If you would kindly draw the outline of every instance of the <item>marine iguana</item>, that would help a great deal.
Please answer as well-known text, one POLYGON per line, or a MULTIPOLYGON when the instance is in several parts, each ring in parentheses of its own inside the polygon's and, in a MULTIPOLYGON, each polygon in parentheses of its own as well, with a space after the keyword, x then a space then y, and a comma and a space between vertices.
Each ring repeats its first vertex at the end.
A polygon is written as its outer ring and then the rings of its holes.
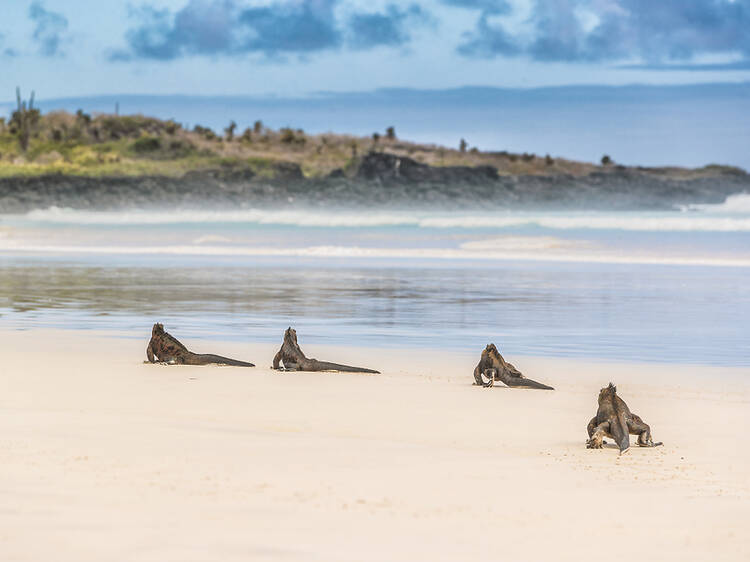
POLYGON ((479 362, 474 371, 474 377, 477 385, 487 387, 492 387, 495 381, 500 381, 510 387, 520 387, 536 389, 554 390, 554 388, 527 378, 511 364, 505 361, 494 344, 489 343, 483 351, 479 362), (486 383, 483 377, 489 379, 486 383))
POLYGON ((655 447, 663 444, 660 442, 654 443, 652 439, 649 426, 638 416, 632 413, 626 404, 616 393, 616 386, 610 382, 609 386, 601 389, 598 399, 598 408, 596 416, 592 418, 587 427, 589 438, 587 442, 587 448, 601 450, 604 436, 614 439, 619 448, 621 455, 627 452, 630 447, 629 434, 638 435, 638 445, 642 447, 655 447))
POLYGON ((298 345, 296 331, 290 327, 285 331, 282 345, 279 351, 275 356, 273 360, 273 369, 280 370, 307 371, 328 371, 357 372, 379 374, 379 371, 363 368, 322 361, 312 358, 307 358, 298 345))
POLYGON ((212 354, 199 354, 191 352, 180 342, 164 330, 163 323, 154 323, 152 330, 152 336, 146 351, 148 361, 152 363, 159 362, 171 364, 198 365, 218 364, 223 365, 247 367, 255 367, 252 363, 236 360, 212 354))

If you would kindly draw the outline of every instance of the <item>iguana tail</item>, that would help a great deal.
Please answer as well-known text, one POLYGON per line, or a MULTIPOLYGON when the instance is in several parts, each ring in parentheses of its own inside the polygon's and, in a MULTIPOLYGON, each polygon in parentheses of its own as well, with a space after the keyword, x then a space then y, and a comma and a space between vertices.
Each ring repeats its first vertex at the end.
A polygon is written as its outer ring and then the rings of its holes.
POLYGON ((522 387, 535 389, 550 390, 554 390, 554 388, 552 387, 525 377, 506 377, 502 379, 504 383, 511 387, 522 387))
POLYGON ((380 372, 375 370, 345 365, 322 361, 315 360, 314 365, 317 370, 326 371, 356 372, 369 373, 376 374, 380 374, 380 372))
POLYGON ((255 365, 251 363, 232 359, 213 354, 191 354, 191 364, 199 365, 216 364, 243 367, 254 367, 255 365))

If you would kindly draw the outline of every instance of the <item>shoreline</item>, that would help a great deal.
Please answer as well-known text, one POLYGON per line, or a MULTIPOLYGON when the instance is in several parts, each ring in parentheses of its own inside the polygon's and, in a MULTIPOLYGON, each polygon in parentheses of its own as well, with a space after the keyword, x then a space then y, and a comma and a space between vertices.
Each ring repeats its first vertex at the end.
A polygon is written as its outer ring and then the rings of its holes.
MULTIPOLYGON (((708 369, 723 380, 728 377, 735 382, 743 383, 745 377, 750 391, 750 365, 721 365, 691 361, 647 360, 626 360, 604 356, 578 355, 548 355, 517 353, 509 353, 507 349, 499 349, 504 357, 525 372, 521 366, 526 363, 533 369, 541 369, 542 375, 550 375, 561 363, 567 371, 582 366, 586 374, 600 367, 611 373, 622 373, 640 383, 645 383, 655 374, 667 380, 673 375, 673 385, 687 376, 696 384, 708 369)), ((426 354, 433 357, 440 370, 422 363, 419 368, 412 367, 391 369, 393 374, 416 376, 438 376, 455 381, 465 380, 471 384, 473 368, 479 360, 483 345, 471 350, 433 346, 321 343, 309 342, 305 334, 301 334, 301 346, 308 356, 333 356, 342 352, 350 361, 356 362, 358 357, 384 353, 389 367, 399 360, 409 365, 414 354, 426 354), (459 372, 449 375, 445 375, 446 364, 459 372), (317 351, 308 354, 308 347, 317 351)), ((40 336, 46 340, 74 341, 88 338, 130 343, 133 352, 132 342, 142 342, 143 357, 129 357, 134 364, 146 359, 145 351, 150 335, 150 324, 140 331, 93 328, 62 328, 38 326, 0 328, 0 339, 35 337, 40 336)), ((256 363, 256 369, 270 369, 271 361, 282 342, 283 330, 278 333, 278 342, 251 341, 252 335, 246 336, 247 341, 241 338, 227 338, 221 335, 180 335, 172 328, 173 335, 190 348, 198 346, 211 352, 241 359, 243 355, 253 356, 247 360, 256 363), (223 352, 216 351, 215 347, 221 347, 223 352)), ((334 375, 349 375, 353 373, 326 373, 334 375)), ((168 366, 186 369, 191 366, 168 366)), ((171 333, 168 325, 164 327, 171 333)))
POLYGON ((480 354, 411 350, 391 351, 302 344, 307 356, 379 368, 383 375, 270 372, 268 365, 279 344, 246 344, 195 339, 183 340, 191 349, 254 361, 256 368, 165 366, 143 364, 148 335, 133 340, 93 331, 36 330, 3 332, 0 487, 6 499, 0 514, 0 550, 5 560, 205 560, 206 552, 221 560, 402 560, 426 557, 437 559, 579 560, 591 555, 592 542, 602 546, 612 559, 743 560, 750 554, 748 454, 738 434, 750 415, 750 369, 632 363, 595 363, 577 360, 505 356, 529 377, 556 386, 555 391, 473 387, 471 372, 480 354), (595 412, 598 389, 612 380, 634 413, 642 416, 663 448, 633 449, 621 458, 614 449, 586 450, 586 423, 595 412))

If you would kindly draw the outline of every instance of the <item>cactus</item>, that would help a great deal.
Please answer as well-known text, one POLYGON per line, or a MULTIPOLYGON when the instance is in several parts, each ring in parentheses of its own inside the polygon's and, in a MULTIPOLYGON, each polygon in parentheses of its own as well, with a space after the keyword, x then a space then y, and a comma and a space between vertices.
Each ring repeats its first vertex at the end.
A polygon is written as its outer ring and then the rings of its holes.
POLYGON ((22 152, 26 153, 33 128, 39 120, 40 112, 33 107, 34 99, 34 92, 32 92, 28 102, 21 100, 20 88, 17 87, 16 91, 17 97, 17 109, 12 115, 10 123, 17 134, 20 148, 22 152))

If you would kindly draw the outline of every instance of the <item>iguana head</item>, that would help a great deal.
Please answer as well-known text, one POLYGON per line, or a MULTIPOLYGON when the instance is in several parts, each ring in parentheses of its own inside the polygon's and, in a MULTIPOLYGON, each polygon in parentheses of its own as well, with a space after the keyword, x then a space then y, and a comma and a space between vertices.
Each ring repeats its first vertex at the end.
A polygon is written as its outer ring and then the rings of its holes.
POLYGON ((612 400, 616 395, 616 386, 610 382, 608 386, 601 389, 598 400, 600 404, 601 402, 608 400, 612 400))
POLYGON ((491 357, 495 358, 499 357, 500 354, 494 343, 491 343, 486 346, 483 355, 488 355, 491 357))
POLYGON ((164 329, 163 324, 159 323, 155 323, 153 326, 152 331, 152 336, 155 336, 164 333, 164 329))
POLYGON ((290 327, 289 326, 285 332, 285 339, 289 339, 293 341, 296 345, 297 339, 296 330, 290 327))

